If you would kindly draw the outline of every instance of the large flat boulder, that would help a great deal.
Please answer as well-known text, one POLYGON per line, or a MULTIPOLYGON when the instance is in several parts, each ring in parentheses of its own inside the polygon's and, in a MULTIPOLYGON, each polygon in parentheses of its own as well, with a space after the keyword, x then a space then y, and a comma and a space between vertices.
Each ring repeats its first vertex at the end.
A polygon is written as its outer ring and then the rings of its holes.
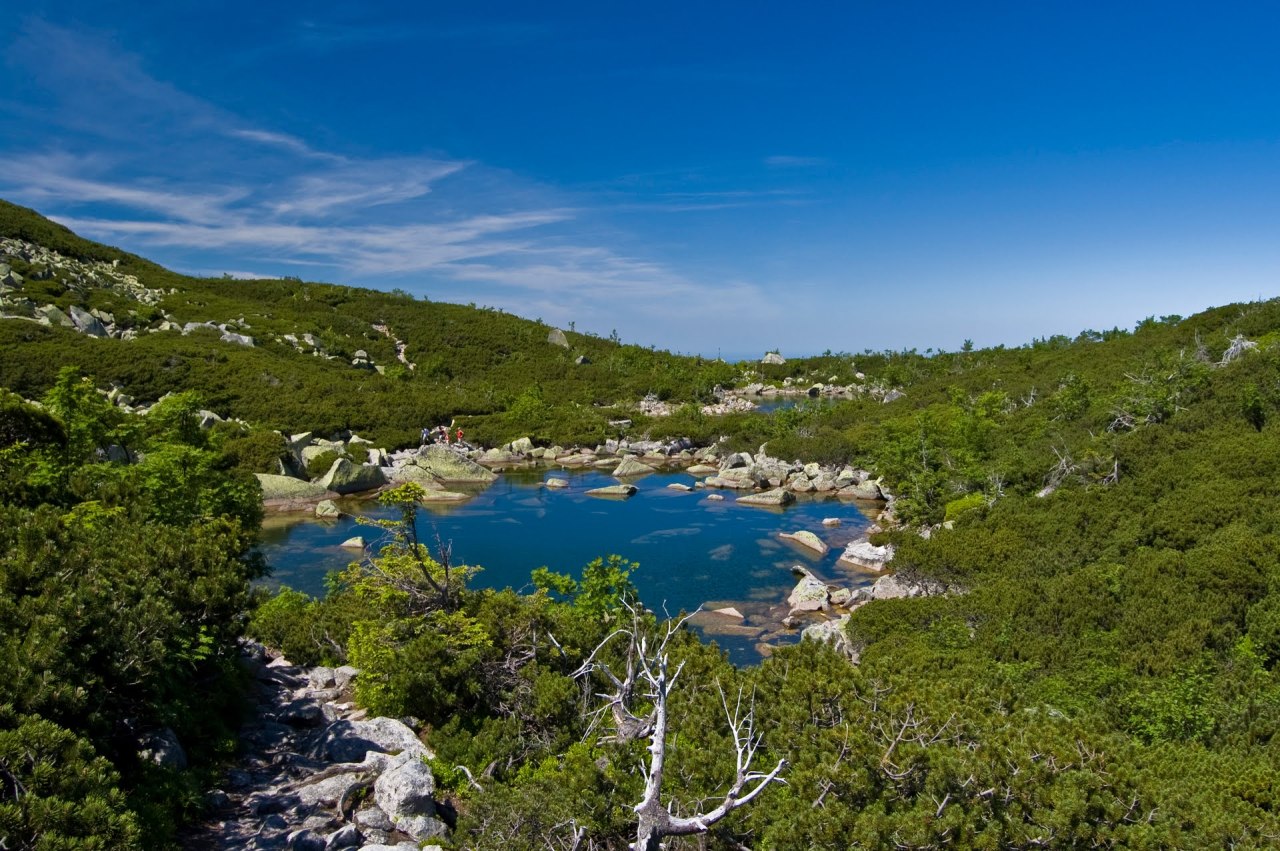
POLYGON ((403 484, 410 483, 417 484, 425 490, 436 491, 443 490, 443 486, 430 471, 414 463, 384 467, 384 474, 393 484, 403 484))
POLYGON ((829 549, 828 545, 819 538, 813 533, 806 530, 803 530, 792 533, 780 533, 779 537, 783 539, 792 541, 806 548, 814 551, 820 555, 825 555, 829 549))
POLYGON ((849 485, 840 489, 838 493, 839 497, 867 501, 883 501, 884 497, 877 481, 867 480, 860 483, 849 485))
POLYGON ((413 463, 429 472, 438 480, 443 482, 476 483, 489 484, 497 478, 497 474, 462 456, 448 447, 435 445, 430 445, 422 448, 415 457, 413 463))
POLYGON ((634 495, 638 490, 634 485, 626 484, 618 484, 591 489, 586 491, 586 494, 599 497, 616 497, 625 498, 634 495))
POLYGON ((335 493, 343 495, 373 490, 388 483, 380 467, 357 464, 345 458, 338 458, 325 475, 317 483, 335 493))
POLYGON ((474 494, 450 491, 441 489, 439 490, 426 490, 419 501, 423 503, 447 503, 460 502, 472 498, 474 494))
POLYGON ((76 329, 87 335, 100 338, 108 336, 105 328, 97 317, 77 306, 73 305, 69 309, 69 315, 76 329))
POLYGON ((622 478, 637 477, 647 475, 656 472, 654 468, 631 456, 627 456, 617 465, 612 474, 616 478, 622 478))
POLYGON ((305 481, 287 476, 259 473, 255 475, 261 486, 264 501, 281 500, 322 500, 333 496, 324 485, 305 481))
POLYGON ((894 554, 893 546, 876 546, 867 541, 854 541, 848 545, 839 558, 840 563, 864 569, 878 572, 884 570, 894 554))
POLYGON ((432 755, 411 728, 396 719, 379 717, 365 720, 342 720, 331 725, 325 732, 318 749, 334 762, 354 763, 364 761, 369 752, 392 754, 410 754, 416 759, 432 755))
POLYGON ((737 498, 736 502, 740 504, 769 507, 780 507, 790 504, 796 500, 794 494, 782 488, 775 489, 756 494, 748 494, 737 498))

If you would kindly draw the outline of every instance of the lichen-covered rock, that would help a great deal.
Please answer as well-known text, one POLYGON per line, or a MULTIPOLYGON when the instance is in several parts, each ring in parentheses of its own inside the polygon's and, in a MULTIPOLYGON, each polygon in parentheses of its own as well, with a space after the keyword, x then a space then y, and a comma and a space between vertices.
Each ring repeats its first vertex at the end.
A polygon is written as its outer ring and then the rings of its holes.
POLYGON ((440 483, 430 471, 414 463, 383 467, 385 476, 394 484, 402 484, 409 483, 416 484, 426 490, 443 490, 444 486, 440 483))
POLYGON ((788 597, 787 602, 792 612, 818 611, 827 608, 829 601, 829 587, 807 571, 803 571, 801 578, 788 597))
POLYGON ((322 519, 336 519, 341 516, 341 512, 333 500, 327 499, 321 501, 316 505, 315 516, 322 519))
POLYGON ((847 626, 850 619, 850 615, 844 615, 839 618, 808 626, 801 633, 802 641, 807 640, 830 644, 838 651, 856 663, 859 655, 852 643, 847 633, 847 626))
POLYGON ((884 497, 878 483, 872 480, 867 480, 860 483, 849 485, 840 489, 838 493, 839 497, 867 501, 882 501, 884 497))
POLYGON ((187 757, 182 746, 173 730, 166 727, 143 736, 138 753, 140 759, 152 762, 159 766, 179 771, 186 769, 188 764, 187 757))
POLYGON ((908 597, 928 596, 943 593, 944 589, 939 585, 927 583, 916 583, 908 582, 897 574, 880 577, 870 588, 870 597, 875 600, 894 599, 908 597))
POLYGON ((603 497, 629 497, 635 494, 638 490, 634 485, 626 484, 619 484, 590 489, 585 492, 589 495, 603 497))
POLYGON ((261 485, 263 500, 321 500, 333 495, 323 485, 309 482, 285 476, 259 473, 255 475, 261 485))
POLYGON ((813 533, 806 530, 801 530, 793 533, 780 533, 779 537, 783 539, 792 541, 816 552, 820 555, 825 555, 829 549, 828 545, 820 539, 813 533))
POLYGON ((429 472, 438 480, 443 482, 474 483, 489 484, 497 478, 497 474, 466 458, 448 447, 435 445, 430 445, 420 449, 413 463, 429 472))
POLYGON ((565 348, 569 348, 569 343, 567 337, 563 331, 557 328, 553 328, 549 333, 547 339, 548 343, 565 348))
POLYGON ((778 507, 787 505, 795 501, 794 494, 782 488, 775 489, 757 494, 750 494, 738 497, 736 501, 740 504, 769 507, 778 507))
POLYGON ((76 329, 87 335, 100 338, 108 336, 107 331, 99 319, 80 307, 73 305, 69 309, 69 316, 76 329))
POLYGON ((350 494, 373 490, 388 483, 380 467, 357 464, 345 458, 335 460, 329 470, 317 483, 326 489, 338 494, 350 494))
POLYGON ((655 472, 655 469, 631 456, 627 456, 617 465, 612 474, 616 478, 622 478, 635 477, 647 475, 655 472))

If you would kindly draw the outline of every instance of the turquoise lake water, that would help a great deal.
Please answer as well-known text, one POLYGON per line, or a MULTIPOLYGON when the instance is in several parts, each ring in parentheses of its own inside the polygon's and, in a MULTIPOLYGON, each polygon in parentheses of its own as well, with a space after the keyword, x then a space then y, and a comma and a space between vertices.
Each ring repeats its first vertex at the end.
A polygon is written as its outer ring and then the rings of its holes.
MULTIPOLYGON (((593 559, 615 553, 641 565, 632 576, 647 607, 673 613, 709 603, 738 605, 751 622, 761 622, 780 605, 796 582, 789 569, 798 563, 822 576, 855 586, 870 583, 874 577, 835 566, 843 546, 860 535, 870 522, 853 503, 802 494, 787 508, 775 509, 736 505, 734 491, 678 491, 665 487, 672 482, 694 483, 691 475, 659 473, 634 481, 639 492, 628 499, 592 497, 584 491, 617 482, 600 472, 572 472, 544 469, 508 472, 465 503, 424 507, 419 516, 419 534, 424 542, 439 538, 451 545, 453 563, 483 566, 473 586, 527 588, 531 571, 541 565, 575 576, 593 559), (824 557, 778 537, 779 532, 812 531, 832 548, 824 557), (546 489, 541 482, 553 476, 569 480, 569 489, 546 489), (840 527, 823 527, 822 519, 840 518, 840 527), (707 500, 709 492, 724 495, 724 501, 707 500)), ((273 570, 271 581, 317 595, 324 594, 324 576, 360 556, 339 546, 345 539, 361 534, 375 548, 380 530, 358 524, 350 517, 324 522, 283 516, 267 520, 262 550, 273 570)), ((739 661, 753 661, 755 639, 718 635, 713 638, 739 661)), ((345 511, 387 516, 374 502, 341 503, 345 511)))

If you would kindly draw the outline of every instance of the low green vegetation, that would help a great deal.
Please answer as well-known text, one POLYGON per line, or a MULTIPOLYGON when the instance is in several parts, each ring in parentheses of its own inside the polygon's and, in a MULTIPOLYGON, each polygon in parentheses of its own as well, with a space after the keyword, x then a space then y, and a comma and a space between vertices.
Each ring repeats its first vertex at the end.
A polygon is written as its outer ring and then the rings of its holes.
POLYGON ((257 483, 208 443, 182 396, 174 397, 143 423, 122 416, 86 381, 70 370, 62 372, 39 410, 6 393, 0 401, 0 653, 5 674, 0 680, 0 829, 8 847, 154 848, 171 840, 177 825, 197 812, 217 762, 233 753, 239 704, 237 645, 250 599, 249 581, 263 572, 251 550, 262 511, 257 483), (168 730, 185 747, 186 767, 169 757, 160 766, 149 757, 168 730), (128 463, 126 446, 144 455, 143 461, 128 463))
POLYGON ((945 596, 876 601, 854 611, 847 629, 860 661, 808 641, 746 669, 681 630, 665 646, 680 679, 669 700, 663 799, 676 817, 704 811, 723 796, 737 768, 727 709, 747 706, 760 738, 756 771, 787 761, 783 779, 700 837, 670 839, 667 848, 1086 848, 1270 848, 1280 834, 1280 417, 1280 301, 1240 305, 1007 349, 824 355, 742 370, 569 333, 570 350, 546 342, 547 327, 503 314, 303 282, 196 282, 78 238, 16 208, 3 207, 3 231, 80 257, 114 261, 168 294, 157 307, 185 321, 244 319, 265 342, 253 348, 170 331, 111 341, 16 320, 0 321, 0 381, 43 407, 0 397, 0 765, 0 830, 17 847, 164 847, 180 821, 199 813, 199 792, 234 746, 236 639, 246 630, 302 663, 352 662, 362 668, 358 696, 372 711, 419 718, 428 729, 439 788, 459 809, 455 847, 504 848, 623 847, 635 838, 647 742, 612 705, 642 717, 652 703, 642 687, 615 705, 609 676, 635 662, 640 635, 651 649, 667 625, 636 609, 626 555, 536 571, 530 593, 472 587, 473 570, 414 537, 412 488, 384 496, 399 513, 377 531, 379 554, 334 576, 323 600, 286 590, 264 599, 250 594, 259 495, 249 472, 272 469, 285 455, 281 431, 352 429, 413 443, 421 426, 456 416, 476 442, 598 440, 617 433, 605 404, 652 392, 677 403, 669 418, 632 417, 631 434, 680 436, 783 457, 867 467, 883 478, 900 525, 875 536, 896 546, 895 572, 947 587, 945 596), (859 385, 850 400, 813 402, 772 414, 704 415, 698 405, 717 383, 859 385), (371 324, 391 326, 418 367, 385 375, 349 366, 357 347, 384 364, 395 357, 371 324), (164 767, 141 755, 148 735, 168 727, 187 748, 189 768, 164 767), (144 418, 124 416, 97 391, 112 381, 142 401, 174 393, 144 418), (267 337, 306 332, 345 359, 331 362, 267 337), (200 409, 251 421, 198 428, 200 409), (66 364, 93 365, 88 380, 66 364))

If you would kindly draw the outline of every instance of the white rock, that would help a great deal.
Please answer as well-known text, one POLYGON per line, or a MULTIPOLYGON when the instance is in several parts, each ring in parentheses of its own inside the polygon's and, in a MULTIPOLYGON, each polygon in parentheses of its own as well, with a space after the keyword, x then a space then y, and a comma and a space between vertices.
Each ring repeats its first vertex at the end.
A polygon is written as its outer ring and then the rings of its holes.
POLYGON ((875 571, 882 571, 893 557, 894 551, 892 546, 876 546, 867 541, 856 541, 849 544, 841 555, 839 561, 853 566, 875 571))

